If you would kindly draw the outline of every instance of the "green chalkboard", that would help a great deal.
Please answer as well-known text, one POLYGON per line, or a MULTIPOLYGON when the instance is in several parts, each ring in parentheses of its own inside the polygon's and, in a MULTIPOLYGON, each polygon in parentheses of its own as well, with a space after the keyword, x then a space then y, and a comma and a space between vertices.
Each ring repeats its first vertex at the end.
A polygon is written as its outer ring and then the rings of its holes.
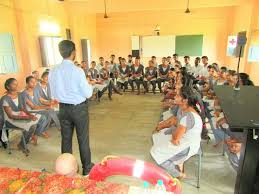
POLYGON ((203 35, 185 35, 181 36, 176 36, 176 41, 175 45, 176 49, 176 53, 180 56, 202 56, 203 39, 203 35))

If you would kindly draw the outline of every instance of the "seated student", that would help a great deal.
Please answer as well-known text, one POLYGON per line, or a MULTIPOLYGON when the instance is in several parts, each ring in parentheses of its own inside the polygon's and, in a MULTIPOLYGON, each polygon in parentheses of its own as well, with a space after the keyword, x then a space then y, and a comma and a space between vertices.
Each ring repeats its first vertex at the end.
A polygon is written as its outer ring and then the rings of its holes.
POLYGON ((52 110, 50 106, 40 106, 35 103, 37 102, 35 97, 34 90, 37 84, 35 77, 29 76, 26 78, 26 89, 19 95, 21 108, 28 114, 35 113, 42 115, 44 115, 46 118, 45 126, 44 124, 37 132, 38 135, 42 135, 43 137, 48 138, 49 136, 49 134, 45 131, 48 129, 51 119, 52 114, 54 114, 54 110, 52 110))
POLYGON ((172 60, 171 56, 169 56, 167 57, 168 65, 172 68, 173 67, 172 60))
POLYGON ((168 62, 165 57, 163 57, 162 62, 162 63, 163 64, 159 65, 157 72, 158 70, 158 76, 157 81, 160 92, 161 94, 162 92, 162 82, 164 82, 164 83, 168 81, 169 81, 169 77, 170 65, 169 67, 168 62))
MULTIPOLYGON (((37 114, 32 114, 24 112, 21 108, 20 103, 18 88, 18 84, 17 80, 13 78, 8 78, 10 79, 7 79, 4 86, 6 90, 6 94, 2 97, 1 101, 3 102, 2 106, 4 115, 5 123, 7 127, 12 127, 24 129, 23 133, 25 138, 25 143, 28 144, 30 139, 32 138, 32 140, 35 145, 37 144, 37 139, 35 135, 34 137, 34 133, 38 133, 36 132, 41 131, 47 126, 46 120, 47 121, 45 116, 37 114)), ((19 150, 21 150, 27 155, 30 151, 26 149, 22 138, 20 142, 18 145, 19 150)))
POLYGON ((129 79, 129 83, 132 89, 132 92, 134 92, 134 82, 136 83, 138 92, 137 95, 141 94, 140 93, 140 86, 143 81, 144 70, 144 66, 141 64, 140 63, 140 57, 136 57, 135 60, 135 62, 133 66, 131 66, 131 71, 132 75, 129 79))
POLYGON ((122 57, 118 57, 118 62, 119 62, 117 66, 121 65, 121 61, 122 57))
POLYGON ((87 76, 88 71, 87 66, 87 65, 86 61, 82 61, 81 63, 81 67, 83 70, 86 76, 87 76))
POLYGON ((221 71, 220 70, 218 63, 212 63, 211 65, 215 67, 217 72, 221 71))
POLYGON ((235 86, 235 85, 237 82, 238 78, 237 74, 235 70, 228 70, 226 74, 226 81, 225 85, 235 86))
POLYGON ((240 73, 239 75, 240 79, 240 85, 253 86, 254 86, 253 80, 252 82, 248 74, 244 73, 240 73))
POLYGON ((196 57, 195 59, 194 66, 192 66, 191 74, 192 72, 193 74, 193 75, 196 79, 199 75, 199 71, 200 73, 202 66, 201 68, 200 61, 200 57, 196 57))
POLYGON ((78 174, 78 164, 76 159, 72 154, 68 153, 65 153, 61 155, 56 159, 55 166, 55 171, 57 174, 69 177, 74 177, 74 178, 78 177, 82 177, 78 174))
POLYGON ((127 65, 131 67, 133 63, 133 60, 132 55, 128 55, 128 58, 127 65))
POLYGON ((112 99, 112 90, 116 91, 114 92, 121 95, 122 95, 116 87, 112 79, 110 79, 109 68, 109 62, 107 62, 103 65, 105 66, 100 70, 99 74, 100 76, 99 80, 107 86, 107 87, 104 88, 101 92, 100 94, 99 92, 99 99, 103 94, 108 88, 108 96, 111 101, 112 99))
POLYGON ((205 79, 206 83, 204 86, 203 91, 204 94, 209 95, 209 96, 213 94, 214 96, 214 87, 216 83, 216 81, 218 78, 218 74, 217 70, 215 66, 209 65, 208 68, 208 72, 209 74, 207 78, 205 79))
POLYGON ((98 99, 100 99, 103 94, 107 89, 107 84, 106 84, 101 80, 99 78, 99 73, 97 69, 96 68, 96 63, 97 62, 93 61, 91 62, 91 66, 88 71, 88 75, 87 77, 90 82, 94 83, 93 88, 96 88, 98 91, 97 96, 98 94, 98 99))
POLYGON ((33 70, 32 75, 37 81, 40 81, 40 76, 39 71, 34 71, 33 70))
POLYGON ((114 81, 116 78, 117 70, 118 66, 115 61, 115 56, 113 53, 110 57, 110 67, 109 65, 110 79, 111 77, 114 81))
POLYGON ((229 161, 231 165, 235 171, 238 171, 240 158, 240 154, 242 143, 241 143, 235 139, 229 139, 226 141, 227 147, 226 152, 228 156, 229 161))
POLYGON ((206 56, 202 56, 202 64, 201 69, 199 73, 199 77, 200 79, 204 79, 208 77, 209 75, 208 68, 209 64, 208 61, 208 57, 206 56))
POLYGON ((99 72, 104 66, 104 62, 105 62, 103 57, 99 57, 99 63, 96 67, 97 71, 99 72))
POLYGON ((52 100, 51 95, 50 87, 48 83, 48 80, 49 72, 44 72, 41 77, 41 81, 39 82, 34 90, 34 97, 36 105, 41 106, 49 106, 53 108, 52 112, 50 109, 49 111, 51 118, 54 122, 58 130, 61 130, 61 127, 59 119, 57 113, 58 115, 59 110, 58 108, 59 102, 55 100, 52 100))
POLYGON ((152 90, 155 95, 156 84, 157 70, 157 69, 154 65, 154 63, 151 59, 149 62, 149 66, 145 68, 145 74, 144 83, 145 93, 148 93, 148 83, 151 83, 152 85, 152 90))
POLYGON ((219 76, 217 80, 216 81, 215 85, 226 85, 227 83, 227 68, 225 67, 221 67, 219 72, 219 76))
POLYGON ((118 75, 117 84, 120 89, 124 89, 123 90, 124 93, 127 88, 128 90, 128 84, 129 78, 131 71, 131 66, 130 66, 126 64, 126 61, 123 57, 121 60, 121 64, 118 68, 118 75))
MULTIPOLYGON (((232 132, 230 130, 226 120, 222 111, 220 107, 220 103, 219 101, 216 105, 216 102, 214 107, 215 111, 215 116, 216 121, 213 122, 214 126, 212 130, 215 138, 216 143, 215 143, 214 147, 218 147, 224 140, 230 137, 235 139, 239 139, 240 140, 243 135, 242 133, 232 132), (219 107, 216 107, 217 106, 219 107)), ((240 85, 251 86, 253 86, 254 85, 252 81, 250 80, 249 76, 245 73, 240 73, 240 85)), ((235 86, 238 80, 236 78, 236 82, 232 84, 235 86)))
POLYGON ((184 59, 184 63, 183 67, 185 67, 188 73, 189 71, 191 74, 192 68, 192 67, 190 63, 190 57, 189 56, 185 56, 184 59))
POLYGON ((197 154, 200 147, 202 127, 202 120, 196 109, 197 109, 195 99, 192 92, 191 88, 187 87, 182 87, 179 93, 175 97, 175 103, 179 106, 181 110, 182 116, 178 118, 175 117, 170 123, 171 126, 176 126, 176 129, 169 135, 165 134, 166 129, 159 131, 161 132, 153 134, 153 142, 154 144, 150 152, 155 161, 170 174, 174 177, 184 178, 185 176, 183 169, 184 162, 194 155, 197 154))
POLYGON ((169 72, 169 79, 168 83, 164 86, 164 90, 163 91, 165 95, 164 98, 163 102, 164 101, 167 99, 172 99, 174 97, 175 93, 176 85, 177 81, 180 77, 182 74, 179 76, 180 72, 176 73, 175 69, 173 68, 171 68, 169 72))
POLYGON ((158 64, 156 60, 156 56, 152 56, 151 59, 153 61, 154 65, 154 67, 158 68, 158 64))
POLYGON ((179 58, 178 54, 173 54, 173 68, 176 64, 179 65, 180 69, 182 66, 180 60, 179 62, 179 58))
POLYGON ((74 61, 74 64, 78 67, 82 66, 81 65, 78 61, 74 61))

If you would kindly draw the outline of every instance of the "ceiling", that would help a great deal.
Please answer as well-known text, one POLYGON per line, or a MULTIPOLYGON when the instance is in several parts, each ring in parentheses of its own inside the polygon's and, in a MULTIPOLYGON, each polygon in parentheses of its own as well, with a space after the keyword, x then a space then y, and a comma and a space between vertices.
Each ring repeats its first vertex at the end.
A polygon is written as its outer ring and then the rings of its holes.
MULTIPOLYGON (((185 9, 187 5, 187 0, 106 0, 107 2, 107 8, 108 12, 127 12, 136 11, 158 10, 181 9, 185 9)), ((246 0, 190 0, 190 8, 197 8, 218 7, 235 6, 240 5, 241 2, 246 0)), ((103 13, 104 7, 104 0, 66 0, 64 1, 69 2, 80 7, 80 8, 84 8, 86 11, 94 13, 103 13)))

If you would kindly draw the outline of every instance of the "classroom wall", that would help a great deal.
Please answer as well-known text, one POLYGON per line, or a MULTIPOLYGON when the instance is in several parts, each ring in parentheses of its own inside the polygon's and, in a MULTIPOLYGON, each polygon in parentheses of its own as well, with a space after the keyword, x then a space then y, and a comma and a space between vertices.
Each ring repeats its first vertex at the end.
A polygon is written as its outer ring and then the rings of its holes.
POLYGON ((3 88, 4 80, 5 80, 10 77, 14 77, 18 79, 19 81, 23 80, 23 76, 26 71, 27 71, 27 67, 23 65, 22 66, 22 61, 21 46, 19 40, 19 35, 16 23, 16 18, 15 13, 13 8, 13 4, 11 1, 7 0, 2 0, 4 1, 1 1, 2 6, 0 8, 0 16, 1 20, 0 25, 0 32, 5 33, 10 33, 13 35, 15 48, 16 52, 17 60, 18 65, 19 73, 12 73, 5 75, 0 75, 0 90, 1 94, 2 94, 4 90, 3 88), (3 21, 3 18, 5 18, 6 22, 3 21))
MULTIPOLYGON (((258 13, 259 7, 259 1, 255 0, 246 0, 243 4, 234 8, 232 19, 232 25, 233 23, 232 29, 229 34, 237 35, 239 31, 247 31, 247 43, 245 47, 244 54, 245 55, 241 58, 240 67, 240 72, 245 72, 249 74, 251 79, 254 81, 255 85, 259 85, 259 78, 258 74, 259 70, 259 62, 248 62, 248 60, 249 50, 250 46, 254 44, 259 45, 259 11, 258 13)), ((227 63, 232 69, 236 69, 237 67, 238 62, 238 58, 231 57, 227 57, 227 63)))
POLYGON ((230 15, 233 9, 232 7, 227 7, 223 8, 192 9, 192 14, 183 14, 184 10, 145 11, 139 12, 117 13, 109 14, 110 18, 108 19, 104 19, 102 14, 97 14, 97 35, 98 39, 97 43, 99 56, 108 57, 112 52, 118 56, 127 56, 131 51, 131 35, 139 35, 143 36, 148 35, 152 35, 154 29, 157 24, 161 26, 161 35, 177 35, 200 34, 204 34, 204 41, 203 54, 209 56, 211 62, 215 62, 224 63, 226 58, 226 48, 228 32, 231 28, 228 24, 230 20, 230 15))
POLYGON ((77 60, 81 62, 81 47, 80 38, 89 38, 93 47, 92 54, 94 58, 96 55, 96 31, 95 33, 96 25, 96 15, 87 13, 82 9, 72 3, 70 3, 48 0, 43 1, 29 0, 1 0, 0 5, 0 18, 4 18, 8 19, 0 22, 0 32, 5 32, 12 33, 14 36, 15 45, 17 54, 17 58, 19 66, 19 72, 14 74, 0 75, 0 91, 1 95, 4 91, 2 86, 6 78, 13 77, 17 78, 20 84, 20 88, 24 88, 24 78, 34 70, 45 71, 41 66, 41 61, 39 43, 38 37, 41 35, 52 35, 66 37, 65 29, 67 28, 71 29, 72 39, 76 44, 77 48, 77 60), (42 19, 56 23, 60 26, 60 33, 56 34, 42 34, 39 30, 39 23, 42 19))

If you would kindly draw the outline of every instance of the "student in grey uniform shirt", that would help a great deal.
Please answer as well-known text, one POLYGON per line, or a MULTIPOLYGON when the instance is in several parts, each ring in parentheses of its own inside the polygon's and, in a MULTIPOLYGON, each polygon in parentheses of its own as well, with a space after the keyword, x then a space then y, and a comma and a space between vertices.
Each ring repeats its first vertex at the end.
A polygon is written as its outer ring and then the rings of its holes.
POLYGON ((99 71, 99 72, 100 77, 99 80, 104 83, 107 87, 104 89, 99 97, 101 97, 106 90, 108 89, 108 96, 111 101, 112 99, 112 91, 114 90, 115 93, 122 95, 118 89, 115 85, 113 81, 110 77, 109 70, 109 63, 105 63, 104 67, 99 71))
POLYGON ((62 63, 50 71, 49 80, 50 85, 53 98, 59 101, 60 110, 61 132, 62 139, 61 142, 62 145, 61 148, 62 153, 72 153, 72 142, 74 127, 76 131, 79 147, 83 171, 83 175, 87 175, 90 171, 93 166, 91 162, 91 154, 89 138, 89 126, 88 103, 88 99, 92 96, 93 92, 93 88, 88 82, 84 73, 82 69, 75 66, 73 62, 76 56, 76 52, 75 45, 72 41, 64 40, 59 43, 59 51, 63 59, 62 63))
POLYGON ((96 67, 97 71, 99 72, 104 66, 104 58, 103 57, 99 57, 99 63, 96 67))
POLYGON ((51 121, 52 116, 55 114, 54 110, 49 106, 41 106, 37 105, 37 101, 35 97, 34 90, 37 84, 37 82, 35 78, 31 76, 28 76, 26 79, 26 89, 22 92, 19 95, 19 100, 20 98, 19 104, 22 110, 23 109, 26 113, 30 114, 34 113, 38 114, 43 115, 47 118, 46 119, 45 125, 40 128, 38 132, 37 130, 36 133, 37 135, 41 135, 46 138, 49 138, 49 135, 46 130, 47 130, 51 121))
POLYGON ((156 56, 152 56, 151 59, 153 61, 154 65, 154 67, 158 68, 158 64, 156 58, 156 56))
POLYGON ((132 55, 128 55, 128 58, 127 65, 131 67, 133 63, 132 55))
POLYGON ((29 143, 30 139, 32 139, 32 141, 36 146, 37 142, 37 137, 33 134, 40 131, 48 125, 46 118, 44 115, 25 113, 21 108, 21 99, 19 95, 18 88, 18 84, 17 80, 13 78, 8 78, 10 79, 7 79, 4 86, 6 90, 6 95, 2 97, 1 101, 2 103, 2 107, 3 115, 5 119, 5 124, 7 127, 14 128, 12 127, 24 129, 23 133, 25 138, 25 142, 21 137, 21 140, 19 144, 18 143, 18 148, 22 150, 27 156, 30 152, 27 148, 26 150, 25 144, 29 143))
POLYGON ((186 69, 188 73, 192 73, 191 70, 192 72, 192 67, 190 63, 190 57, 189 56, 185 56, 184 59, 184 64, 185 62, 184 66, 186 69))
POLYGON ((112 78, 115 82, 117 71, 118 66, 115 61, 115 56, 113 53, 110 57, 110 67, 109 65, 110 78, 112 78))
POLYGON ((149 82, 152 86, 152 90, 155 95, 156 84, 157 70, 157 69, 154 65, 153 61, 151 59, 149 62, 149 66, 145 68, 145 76, 144 81, 143 85, 144 83, 145 92, 148 93, 148 84, 149 82))
POLYGON ((37 85, 34 90, 34 93, 35 103, 40 106, 51 106, 55 112, 51 111, 51 117, 55 124, 58 130, 62 129, 61 128, 60 122, 58 118, 58 114, 59 110, 58 107, 58 103, 57 101, 52 99, 51 97, 51 93, 50 88, 48 81, 49 72, 44 72, 41 77, 41 80, 37 85))
POLYGON ((160 92, 161 94, 162 92, 162 82, 165 82, 169 81, 169 77, 170 65, 169 67, 168 62, 166 58, 164 57, 163 56, 162 63, 163 64, 159 65, 157 72, 158 70, 158 76, 157 81, 160 92))
POLYGON ((96 63, 97 62, 93 61, 91 62, 91 66, 88 71, 88 76, 92 77, 91 78, 91 80, 97 80, 99 77, 99 72, 96 68, 96 63))
POLYGON ((132 89, 132 92, 134 92, 134 82, 136 83, 138 92, 137 95, 141 94, 140 93, 140 86, 143 82, 144 68, 145 67, 141 64, 140 63, 140 57, 136 57, 135 62, 133 66, 131 66, 131 71, 132 75, 129 79, 129 83, 132 89))
POLYGON ((98 95, 98 99, 99 101, 105 91, 107 90, 107 84, 105 83, 101 80, 100 81, 100 76, 98 70, 96 68, 96 63, 97 62, 93 61, 91 63, 91 68, 89 69, 87 77, 89 80, 90 81, 96 83, 93 86, 93 88, 98 90, 97 95, 98 95))
POLYGON ((196 79, 200 74, 201 68, 202 68, 200 64, 200 57, 196 57, 195 59, 194 66, 192 68, 191 73, 193 73, 193 75, 196 79))
POLYGON ((128 84, 129 78, 131 71, 131 66, 130 66, 126 64, 126 60, 123 58, 122 57, 121 64, 118 68, 118 75, 117 84, 120 89, 123 89, 124 93, 127 88, 128 90, 128 84))

